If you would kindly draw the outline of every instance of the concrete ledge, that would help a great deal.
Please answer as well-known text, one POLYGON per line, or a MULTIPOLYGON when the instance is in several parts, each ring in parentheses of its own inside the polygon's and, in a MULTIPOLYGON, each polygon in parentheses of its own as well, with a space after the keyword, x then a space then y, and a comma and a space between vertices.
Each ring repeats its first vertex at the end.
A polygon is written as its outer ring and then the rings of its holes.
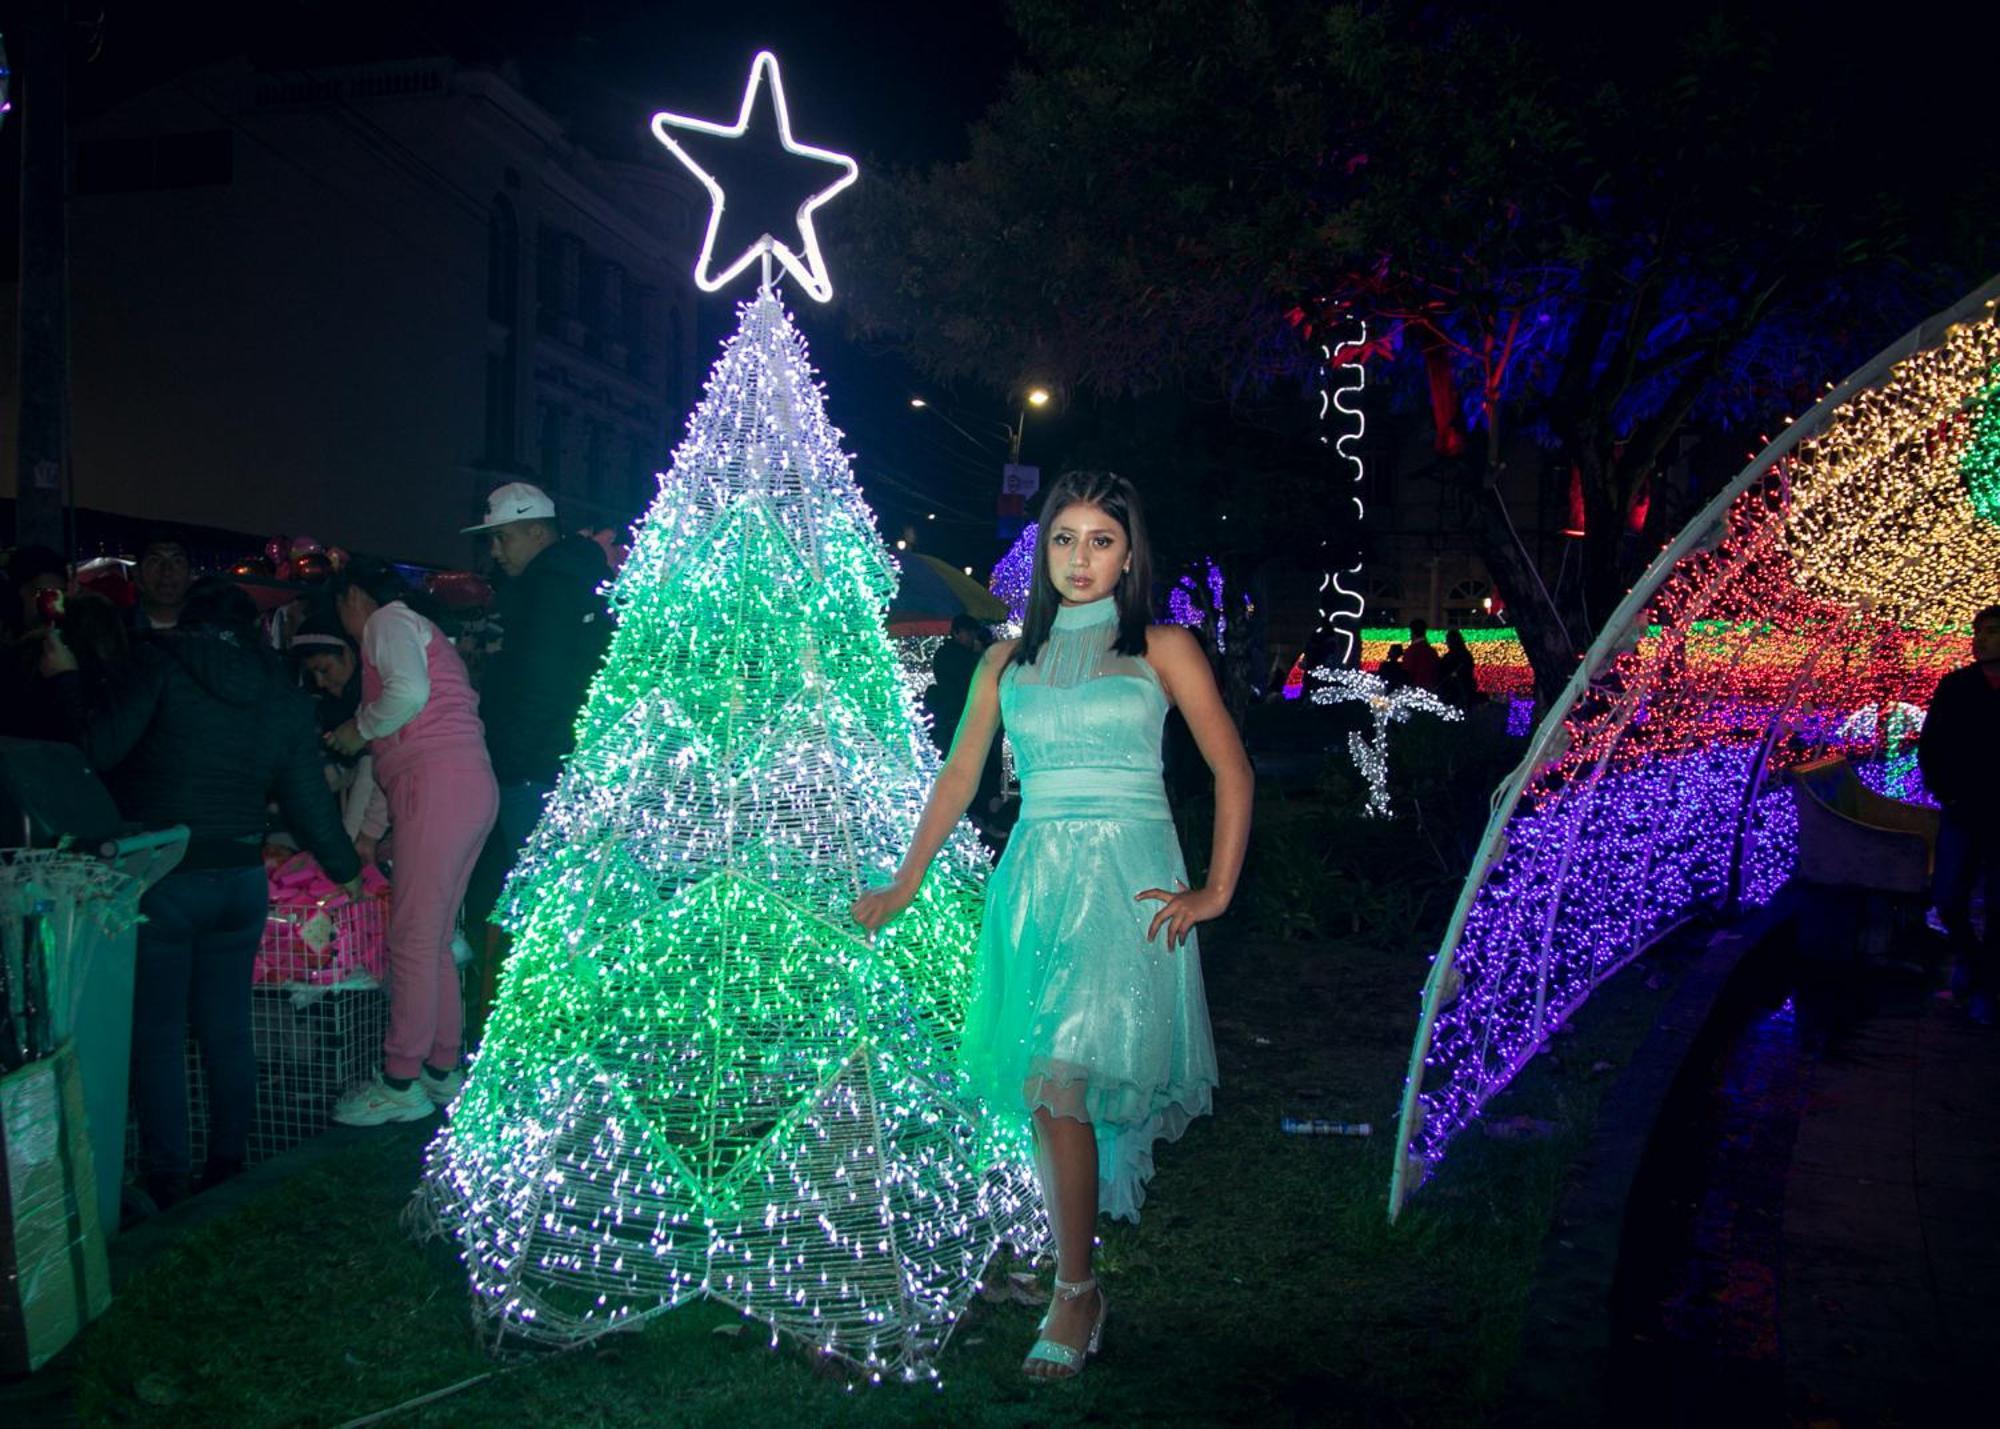
POLYGON ((1600 1105, 1588 1145, 1575 1163, 1529 1291, 1519 1356, 1494 1424, 1514 1426, 1598 1425, 1606 1421, 1613 1329, 1612 1303, 1628 1202, 1659 1119, 1683 1070, 1713 1027, 1714 1013, 1744 976, 1746 957, 1793 913, 1789 891, 1723 929, 1682 934, 1654 956, 1693 955, 1669 1002, 1600 1105))

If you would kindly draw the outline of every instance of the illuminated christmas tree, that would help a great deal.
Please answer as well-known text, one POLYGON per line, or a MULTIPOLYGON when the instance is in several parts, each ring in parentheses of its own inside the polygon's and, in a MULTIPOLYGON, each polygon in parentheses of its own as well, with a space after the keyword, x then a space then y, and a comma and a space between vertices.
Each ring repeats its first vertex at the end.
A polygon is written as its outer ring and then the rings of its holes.
POLYGON ((1041 1213, 1024 1155, 975 1116, 954 1067, 977 933, 985 860, 964 825, 939 856, 916 903, 870 943, 846 914, 856 894, 888 879, 908 845, 938 765, 898 673, 883 619, 897 579, 824 407, 802 339, 769 289, 745 305, 613 590, 618 628, 579 721, 576 750, 506 894, 514 947, 472 1079, 431 1151, 420 1208, 461 1242, 480 1315, 500 1335, 571 1344, 615 1323, 701 1297, 718 1300, 876 1374, 925 1377, 1000 1242, 1037 1243, 1041 1213))

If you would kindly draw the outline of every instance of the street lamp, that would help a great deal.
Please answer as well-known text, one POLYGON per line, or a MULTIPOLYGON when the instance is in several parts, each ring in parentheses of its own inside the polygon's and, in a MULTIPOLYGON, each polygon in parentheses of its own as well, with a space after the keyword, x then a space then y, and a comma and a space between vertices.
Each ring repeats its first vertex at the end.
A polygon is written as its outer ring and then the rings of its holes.
MULTIPOLYGON (((994 427, 1007 439, 1008 464, 1019 464, 1027 412, 1029 408, 1041 410, 1054 401, 1054 392, 1048 387, 1036 383, 1020 393, 1021 406, 1013 423, 1003 421, 993 422, 994 427)), ((934 405, 921 395, 912 395, 907 401, 912 410, 927 410, 976 446, 986 447, 988 442, 967 429, 944 408, 934 405)))
POLYGON ((1039 409, 1047 405, 1052 399, 1052 394, 1044 387, 1038 385, 1030 388, 1024 394, 1024 405, 1020 410, 1010 435, 1010 447, 1009 464, 1019 465, 1026 413, 1029 407, 1039 409))

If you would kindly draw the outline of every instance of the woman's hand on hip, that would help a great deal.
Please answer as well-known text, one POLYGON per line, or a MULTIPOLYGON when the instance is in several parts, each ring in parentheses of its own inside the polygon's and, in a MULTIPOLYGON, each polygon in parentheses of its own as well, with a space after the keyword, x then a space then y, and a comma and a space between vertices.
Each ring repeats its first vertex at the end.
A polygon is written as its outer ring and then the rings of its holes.
POLYGON ((1153 887, 1136 895, 1139 901, 1158 901, 1163 905, 1154 916, 1147 935, 1148 942, 1154 942, 1163 924, 1167 925, 1169 950, 1185 945, 1196 924, 1214 919, 1226 911, 1228 900, 1219 893, 1206 888, 1192 889, 1179 879, 1176 892, 1153 887))

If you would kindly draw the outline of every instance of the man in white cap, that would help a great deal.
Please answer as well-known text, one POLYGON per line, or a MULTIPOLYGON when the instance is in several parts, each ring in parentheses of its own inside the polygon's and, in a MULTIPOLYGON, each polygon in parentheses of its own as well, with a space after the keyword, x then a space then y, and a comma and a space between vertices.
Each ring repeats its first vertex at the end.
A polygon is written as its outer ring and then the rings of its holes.
MULTIPOLYGON (((502 644, 486 661, 479 707, 499 792, 499 813, 466 899, 470 918, 483 922, 495 905, 506 876, 538 818, 573 743, 575 721, 611 636, 608 608, 599 590, 610 574, 605 548, 587 537, 562 535, 552 499, 536 485, 513 481, 491 492, 484 520, 465 532, 488 537, 492 558, 506 577, 495 603, 502 644)), ((476 992, 469 1022, 475 1030, 484 1009, 476 992)), ((489 990, 498 970, 488 958, 485 981, 489 990)))

